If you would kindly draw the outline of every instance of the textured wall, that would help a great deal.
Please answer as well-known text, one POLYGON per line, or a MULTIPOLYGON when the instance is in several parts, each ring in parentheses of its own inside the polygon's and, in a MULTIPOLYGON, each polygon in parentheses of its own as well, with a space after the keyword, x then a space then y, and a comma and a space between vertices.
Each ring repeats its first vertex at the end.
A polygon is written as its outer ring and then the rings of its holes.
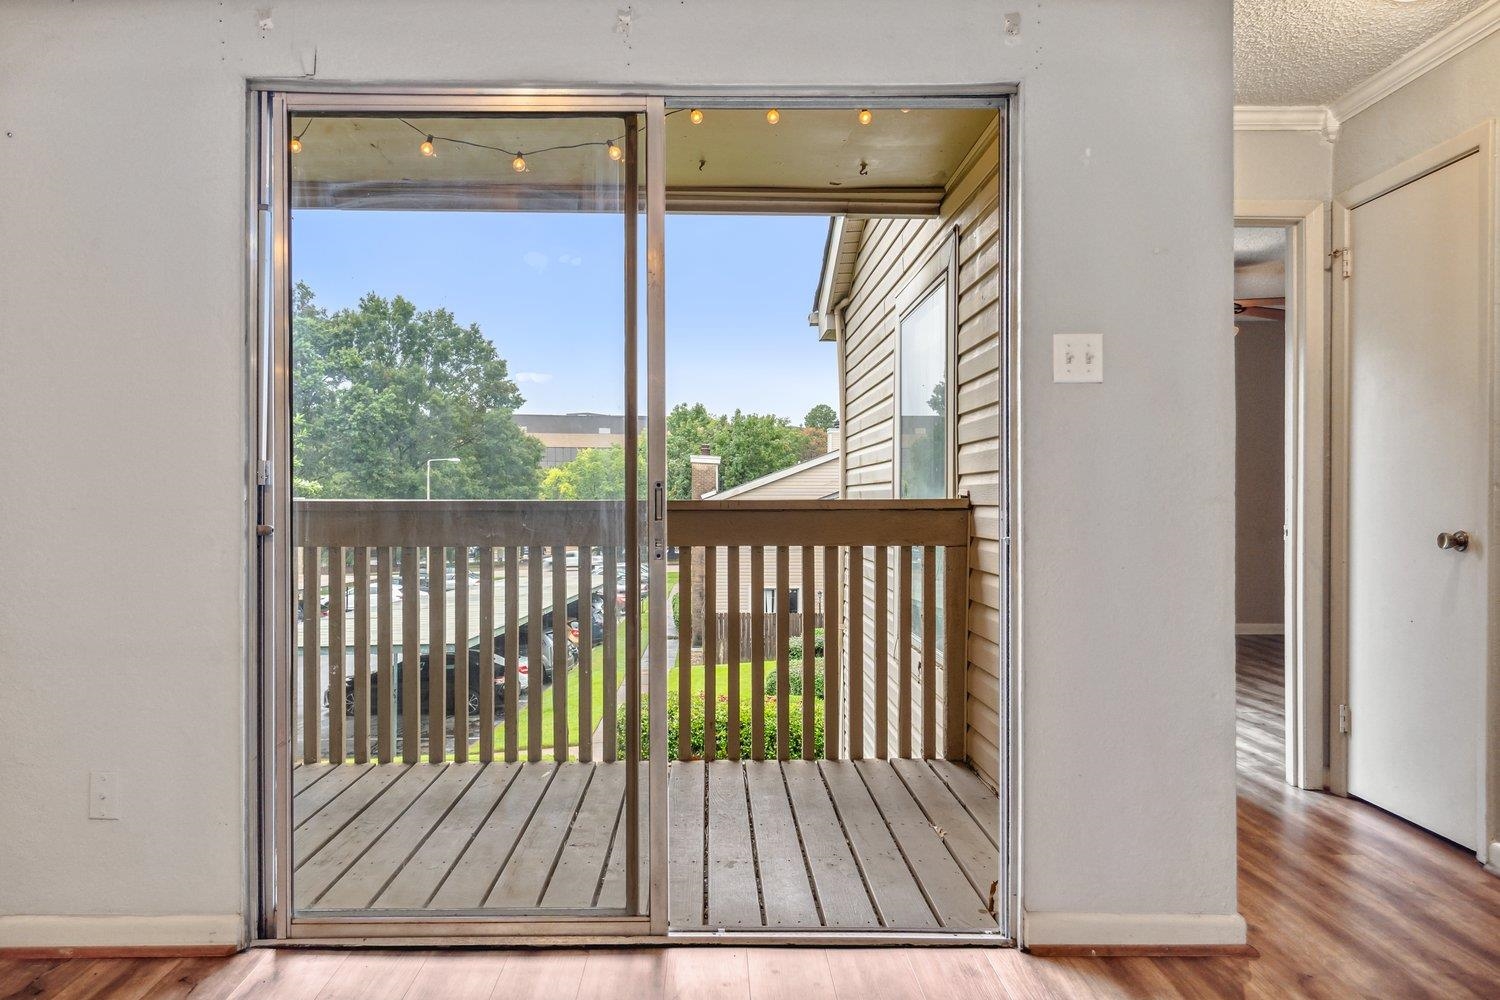
POLYGON ((0 227, 0 343, 0 506, 5 570, 0 579, 0 914, 238 915, 247 911, 245 734, 247 351, 244 324, 245 78, 317 76, 320 80, 633 85, 1020 84, 1022 478, 1023 893, 1036 938, 1120 939, 1130 926, 1188 941, 1241 939, 1235 896, 1232 622, 1233 400, 1231 344, 1218 333, 1230 287, 1230 25, 1228 5, 1153 0, 1001 4, 971 0, 918 9, 908 3, 670 2, 663 0, 495 3, 476 0, 203 4, 159 0, 129 4, 9 3, 0 8, 0 227), (1050 380, 1051 334, 1077 329, 1105 333, 1110 370, 1103 386, 1056 386, 1050 380), (87 771, 101 766, 120 771, 127 818, 109 824, 86 819, 87 771), (1020 10, 1021 34, 1006 35, 1001 19, 1020 10), (1144 322, 1134 302, 1170 303, 1144 322))

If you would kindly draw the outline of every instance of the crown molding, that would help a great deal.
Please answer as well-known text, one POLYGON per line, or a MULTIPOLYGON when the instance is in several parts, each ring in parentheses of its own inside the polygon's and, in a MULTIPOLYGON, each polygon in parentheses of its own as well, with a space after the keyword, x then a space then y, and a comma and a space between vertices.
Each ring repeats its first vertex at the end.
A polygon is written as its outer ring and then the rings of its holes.
POLYGON ((1489 1, 1404 55, 1394 63, 1373 75, 1333 102, 1329 109, 1333 118, 1339 122, 1346 121, 1483 39, 1500 28, 1500 0, 1489 1))
POLYGON ((1326 140, 1333 141, 1337 136, 1340 121, 1325 106, 1259 106, 1237 105, 1234 109, 1234 128, 1238 131, 1315 131, 1321 133, 1326 140))

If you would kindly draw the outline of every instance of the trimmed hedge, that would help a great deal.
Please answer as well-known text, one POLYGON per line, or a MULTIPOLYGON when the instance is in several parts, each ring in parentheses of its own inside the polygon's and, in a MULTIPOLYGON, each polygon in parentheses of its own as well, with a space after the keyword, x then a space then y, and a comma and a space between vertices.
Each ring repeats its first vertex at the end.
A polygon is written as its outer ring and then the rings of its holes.
MULTIPOLYGON (((789 688, 791 695, 799 697, 804 693, 804 687, 800 662, 794 658, 790 664, 789 681, 789 688)), ((823 662, 819 659, 814 662, 814 695, 821 702, 825 697, 825 686, 823 662)), ((778 690, 777 672, 771 669, 766 672, 765 685, 765 692, 768 697, 776 695, 778 690)))
MULTIPOLYGON (((803 750, 802 698, 794 696, 788 698, 788 755, 801 758, 803 750)), ((778 727, 776 698, 765 699, 763 756, 776 760, 778 727)), ((695 760, 703 757, 706 720, 703 702, 700 696, 692 703, 691 722, 691 755, 695 760)), ((717 698, 715 717, 715 740, 716 756, 721 759, 727 757, 728 699, 726 695, 717 698)), ((679 759, 679 701, 676 693, 669 693, 667 701, 668 734, 667 739, 669 759, 679 759)), ((752 759, 752 720, 750 703, 742 702, 740 706, 739 732, 740 758, 752 759)), ((820 758, 824 751, 824 706, 820 697, 814 711, 813 755, 820 758)), ((617 718, 617 753, 624 757, 627 722, 625 706, 621 704, 617 718)), ((644 712, 646 701, 643 697, 642 758, 649 758, 649 721, 644 712)))
MULTIPOLYGON (((801 634, 797 633, 788 637, 788 650, 789 658, 795 662, 800 662, 803 654, 803 642, 801 634)), ((824 655, 824 629, 818 627, 814 632, 814 658, 821 659, 824 655)))

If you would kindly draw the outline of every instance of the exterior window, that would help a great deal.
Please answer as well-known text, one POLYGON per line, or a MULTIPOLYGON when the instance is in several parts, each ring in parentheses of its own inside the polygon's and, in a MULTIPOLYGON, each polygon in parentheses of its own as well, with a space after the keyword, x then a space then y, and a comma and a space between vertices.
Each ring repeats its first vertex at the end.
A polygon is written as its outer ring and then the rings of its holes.
POLYGON ((948 423, 947 374, 947 276, 936 282, 917 303, 901 316, 899 332, 900 361, 899 496, 907 498, 942 498, 948 494, 947 427, 948 423))
MULTIPOLYGON (((763 588, 763 612, 769 614, 775 613, 777 609, 776 592, 775 588, 763 588)), ((800 597, 799 588, 789 588, 788 595, 788 614, 794 614, 800 613, 800 597)))

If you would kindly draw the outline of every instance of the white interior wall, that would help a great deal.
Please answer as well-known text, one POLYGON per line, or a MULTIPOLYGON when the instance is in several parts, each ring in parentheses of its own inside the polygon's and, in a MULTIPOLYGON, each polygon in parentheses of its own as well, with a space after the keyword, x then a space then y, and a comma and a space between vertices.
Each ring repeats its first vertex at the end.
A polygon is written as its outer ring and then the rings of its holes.
POLYGON ((1331 197, 1331 181, 1333 145, 1317 131, 1267 130, 1236 130, 1234 134, 1234 191, 1236 200, 1315 200, 1328 201, 1331 197))
POLYGON ((1021 219, 1022 672, 1022 893, 1031 943, 1237 943, 1233 729, 1233 365, 1222 305, 1230 296, 1231 29, 1228 5, 1132 0, 997 3, 969 0, 920 9, 896 0, 836 4, 636 1, 524 2, 148 2, 125 4, 10 3, 0 9, 0 350, 0 529, 6 566, 0 586, 0 943, 98 943, 124 936, 201 942, 232 931, 246 911, 245 655, 247 548, 244 286, 245 78, 351 81, 619 86, 1019 84, 1021 219), (1050 380, 1051 336, 1068 330, 1104 333, 1109 364, 1104 385, 1056 386, 1050 380), (111 823, 86 819, 89 770, 119 772, 125 818, 111 823), (159 921, 40 920, 47 916, 154 915, 159 921), (1147 324, 1122 302, 1171 302, 1147 324), (1019 35, 1002 26, 1008 10, 1020 11, 1019 35))

